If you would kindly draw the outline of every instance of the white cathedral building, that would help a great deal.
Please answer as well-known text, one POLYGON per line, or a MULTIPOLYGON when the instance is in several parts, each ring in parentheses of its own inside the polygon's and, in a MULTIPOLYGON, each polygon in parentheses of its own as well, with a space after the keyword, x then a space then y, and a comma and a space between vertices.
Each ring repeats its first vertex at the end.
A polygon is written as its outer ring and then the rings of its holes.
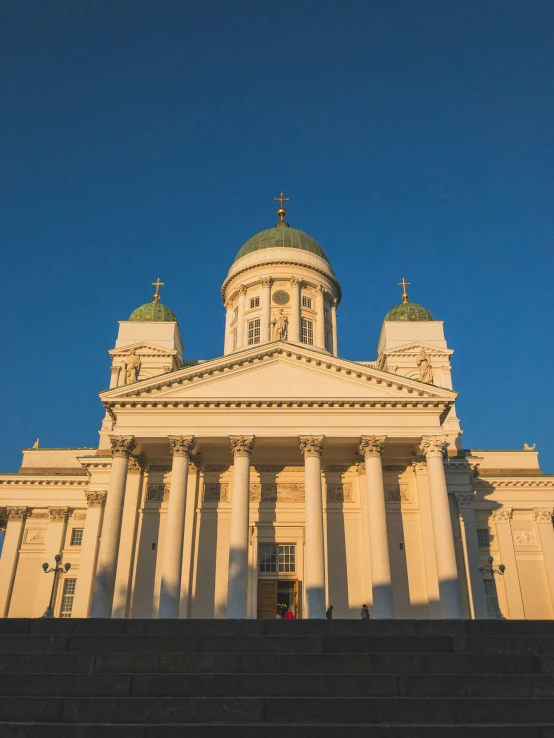
POLYGON ((137 308, 120 326, 111 356, 111 381, 100 397, 105 410, 98 448, 25 449, 18 473, 0 475, 0 518, 5 536, 0 561, 0 617, 40 617, 48 604, 53 580, 41 568, 58 554, 71 569, 58 577, 53 604, 55 617, 173 618, 275 618, 289 610, 295 618, 323 618, 330 604, 335 618, 359 618, 362 605, 367 604, 373 618, 554 618, 554 476, 542 474, 534 446, 512 451, 463 448, 444 325, 422 306, 409 301, 404 280, 402 301, 384 317, 374 362, 353 361, 339 356, 337 317, 342 291, 324 249, 309 235, 288 225, 281 195, 278 224, 251 237, 239 251, 220 290, 226 314, 223 354, 206 361, 185 360, 178 318, 159 300, 159 278, 154 300, 137 308))

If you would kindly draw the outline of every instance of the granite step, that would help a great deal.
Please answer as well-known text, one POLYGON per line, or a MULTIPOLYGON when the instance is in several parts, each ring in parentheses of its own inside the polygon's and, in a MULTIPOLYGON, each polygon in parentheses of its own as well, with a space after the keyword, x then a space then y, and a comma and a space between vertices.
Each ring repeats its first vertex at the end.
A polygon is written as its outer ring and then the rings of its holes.
MULTIPOLYGON (((98 738, 100 730, 103 738, 200 738, 283 738, 284 728, 282 724, 228 724, 220 723, 216 727, 212 724, 134 725, 38 723, 12 723, 0 722, 0 737, 5 738, 98 738)), ((379 725, 365 724, 353 725, 343 724, 314 725, 297 723, 286 726, 286 738, 333 738, 339 735, 343 738, 446 738, 532 738, 554 738, 554 726, 539 723, 514 725, 442 724, 383 724, 379 725)))
POLYGON ((467 674, 460 675, 426 674, 398 676, 393 674, 366 674, 346 673, 309 674, 289 672, 279 673, 159 674, 0 674, 0 696, 67 697, 214 697, 342 697, 346 698, 379 697, 411 697, 434 698, 440 697, 497 698, 551 698, 554 693, 554 675, 524 674, 501 675, 467 674))
POLYGON ((290 723, 329 724, 380 724, 384 723, 425 724, 467 724, 504 723, 508 725, 528 722, 554 725, 554 700, 550 698, 485 698, 451 697, 438 699, 409 697, 149 697, 10 697, 0 697, 0 714, 6 722, 48 722, 106 724, 128 723, 134 724, 255 723, 281 724, 284 731, 290 723))

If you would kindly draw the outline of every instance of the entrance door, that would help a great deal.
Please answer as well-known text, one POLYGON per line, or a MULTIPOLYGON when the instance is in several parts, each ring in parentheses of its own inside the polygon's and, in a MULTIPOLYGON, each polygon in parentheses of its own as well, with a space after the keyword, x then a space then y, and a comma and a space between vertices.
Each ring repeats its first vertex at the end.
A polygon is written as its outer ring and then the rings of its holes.
POLYGON ((270 580, 258 579, 258 598, 257 619, 275 619, 277 611, 277 593, 278 581, 269 579, 270 580))
POLYGON ((278 614, 283 618, 288 609, 292 612, 295 619, 300 617, 298 602, 298 580, 293 580, 258 579, 258 619, 276 619, 278 614))

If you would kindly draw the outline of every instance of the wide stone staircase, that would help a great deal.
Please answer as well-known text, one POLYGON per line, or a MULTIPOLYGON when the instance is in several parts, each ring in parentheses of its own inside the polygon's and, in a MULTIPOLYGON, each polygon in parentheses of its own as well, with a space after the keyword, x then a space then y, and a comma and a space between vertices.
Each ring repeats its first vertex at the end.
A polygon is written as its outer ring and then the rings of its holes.
POLYGON ((427 738, 470 736, 476 738, 554 738, 554 621, 389 621, 59 620, 0 619, 0 738, 180 738, 213 737, 310 738, 314 737, 427 738))

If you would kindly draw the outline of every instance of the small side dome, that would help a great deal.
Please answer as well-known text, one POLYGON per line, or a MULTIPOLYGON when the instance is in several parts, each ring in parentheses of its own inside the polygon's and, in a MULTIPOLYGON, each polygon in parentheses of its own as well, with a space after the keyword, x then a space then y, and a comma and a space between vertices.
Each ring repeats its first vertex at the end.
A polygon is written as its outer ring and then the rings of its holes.
POLYGON ((154 301, 142 305, 136 308, 131 314, 128 321, 169 322, 176 322, 177 320, 176 316, 169 308, 158 301, 154 301))
POLYGON ((434 319, 431 313, 424 307, 416 303, 407 301, 399 304, 389 311, 385 316, 384 321, 433 321, 434 319))

